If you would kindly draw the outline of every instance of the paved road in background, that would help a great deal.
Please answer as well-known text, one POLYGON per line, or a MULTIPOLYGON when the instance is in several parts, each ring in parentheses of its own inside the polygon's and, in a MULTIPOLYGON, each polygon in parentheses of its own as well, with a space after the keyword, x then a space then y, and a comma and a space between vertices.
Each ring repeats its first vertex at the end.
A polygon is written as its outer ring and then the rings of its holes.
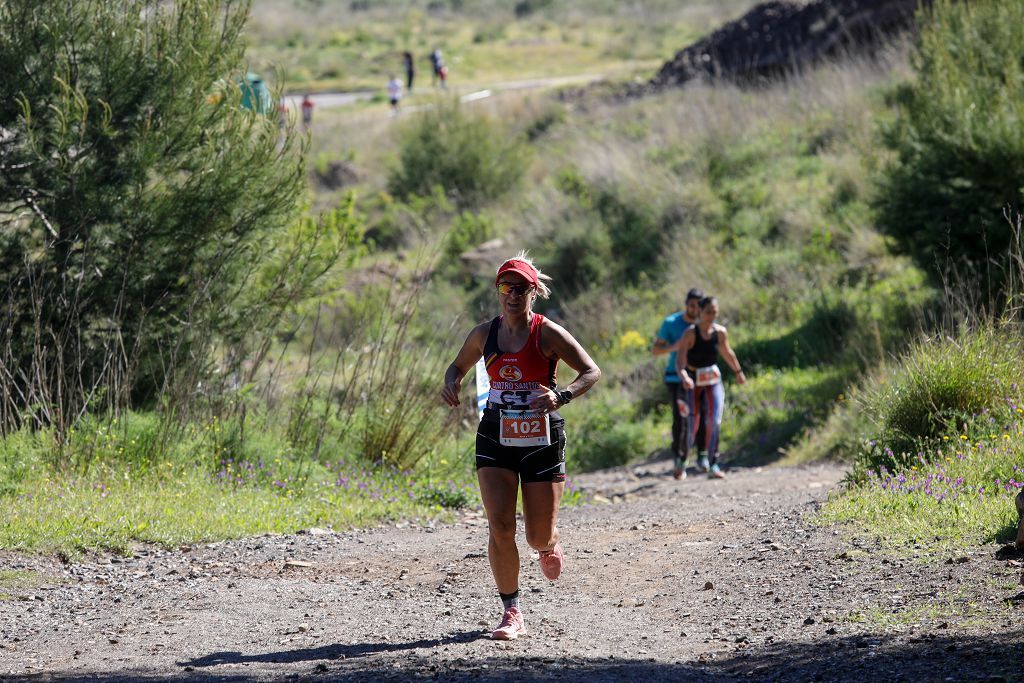
MULTIPOLYGON (((580 75, 502 82, 485 89, 452 88, 452 92, 459 94, 459 99, 464 102, 485 99, 500 92, 558 87, 568 85, 583 85, 602 80, 606 77, 601 74, 584 74, 580 75)), ((372 99, 378 92, 384 95, 383 87, 380 91, 364 91, 313 93, 311 95, 315 108, 319 109, 346 106, 372 99)), ((287 95, 285 99, 290 110, 296 110, 301 106, 302 95, 287 95)), ((440 93, 444 91, 433 87, 421 87, 415 93, 440 93)))

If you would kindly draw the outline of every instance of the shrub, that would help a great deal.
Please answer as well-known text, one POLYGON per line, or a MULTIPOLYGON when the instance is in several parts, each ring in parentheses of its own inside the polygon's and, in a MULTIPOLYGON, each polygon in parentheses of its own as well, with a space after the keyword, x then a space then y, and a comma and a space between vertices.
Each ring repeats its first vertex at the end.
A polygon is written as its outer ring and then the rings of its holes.
POLYGON ((874 434, 874 426, 858 401, 859 389, 852 389, 848 400, 845 394, 840 394, 835 407, 824 422, 810 428, 787 450, 783 464, 796 464, 817 459, 831 459, 848 462, 864 453, 866 445, 874 434))
POLYGON ((519 0, 514 5, 513 10, 516 17, 521 19, 529 16, 535 13, 549 8, 554 4, 554 0, 519 0))
POLYGON ((476 214, 469 212, 464 212, 455 218, 449 231, 445 238, 443 248, 443 254, 446 260, 457 260, 460 255, 472 248, 492 238, 495 232, 492 219, 487 214, 476 214))
POLYGON ((603 225, 588 225, 582 222, 573 222, 559 227, 559 229, 548 234, 545 246, 551 257, 545 261, 545 269, 559 284, 561 293, 570 295, 585 290, 591 283, 608 282, 613 279, 611 239, 603 225))
POLYGON ((299 136, 279 130, 275 120, 246 108, 239 81, 245 70, 243 33, 249 4, 211 0, 151 4, 144 9, 129 0, 84 0, 72 3, 0 3, 0 90, 7 94, 0 106, 0 221, 0 283, 3 330, 0 370, 6 378, 0 391, 0 431, 16 430, 27 418, 37 426, 56 425, 62 436, 84 412, 152 403, 168 385, 180 380, 190 394, 218 363, 217 356, 241 359, 236 346, 241 338, 268 332, 312 272, 322 275, 331 226, 296 220, 303 209, 304 166, 299 136))
POLYGON ((381 193, 368 204, 369 210, 377 215, 366 229, 366 241, 378 249, 389 250, 412 246, 420 239, 429 234, 432 225, 447 221, 456 209, 446 195, 442 186, 435 185, 427 194, 411 196, 405 201, 398 201, 386 192, 381 193))
POLYGON ((902 248, 935 274, 936 260, 950 256, 980 264, 1005 252, 1011 238, 1002 217, 1006 206, 1019 210, 1024 179, 1024 138, 1020 134, 1020 122, 1024 116, 1024 3, 988 0, 969 3, 937 0, 931 13, 922 14, 920 46, 913 60, 917 78, 894 93, 899 117, 883 131, 884 141, 897 155, 881 176, 877 201, 881 226, 895 236, 902 248))
POLYGON ((418 495, 418 500, 428 505, 433 505, 449 509, 462 509, 470 506, 473 502, 471 494, 467 489, 457 487, 450 483, 448 487, 432 484, 425 485, 418 495))
POLYGON ((529 148, 519 139, 509 137, 498 123, 481 115, 470 114, 455 100, 438 102, 435 107, 424 113, 402 131, 400 140, 399 165, 391 172, 388 183, 390 192, 400 198, 429 194, 435 185, 440 186, 462 206, 474 207, 503 195, 517 184, 526 169, 529 157, 529 148))
POLYGON ((1020 403, 1021 388, 1024 384, 1024 367, 1020 362, 1024 349, 1018 330, 989 327, 965 333, 958 339, 939 337, 920 342, 904 358, 888 378, 875 388, 866 390, 862 399, 864 409, 875 421, 880 431, 859 464, 858 471, 906 465, 920 457, 928 458, 944 438, 955 438, 991 420, 998 422, 1008 421, 1014 405, 1020 403))
POLYGON ((663 245, 672 226, 670 217, 659 215, 644 199, 633 196, 623 188, 602 186, 588 181, 574 167, 561 171, 556 180, 559 189, 585 213, 585 223, 568 230, 563 230, 552 238, 555 264, 559 279, 576 289, 585 288, 589 283, 609 280, 622 284, 631 284, 644 275, 652 276, 661 272, 663 245))
POLYGON ((594 399, 586 402, 586 413, 579 416, 570 415, 567 424, 569 437, 567 458, 571 468, 587 471, 624 465, 648 454, 658 446, 655 441, 659 436, 650 416, 642 420, 637 419, 633 402, 625 393, 615 394, 604 393, 601 404, 594 399))
POLYGON ((446 276, 452 281, 469 288, 473 283, 473 273, 461 259, 462 254, 492 238, 495 233, 493 221, 487 214, 477 214, 469 212, 464 212, 454 218, 442 244, 442 257, 435 272, 446 276))

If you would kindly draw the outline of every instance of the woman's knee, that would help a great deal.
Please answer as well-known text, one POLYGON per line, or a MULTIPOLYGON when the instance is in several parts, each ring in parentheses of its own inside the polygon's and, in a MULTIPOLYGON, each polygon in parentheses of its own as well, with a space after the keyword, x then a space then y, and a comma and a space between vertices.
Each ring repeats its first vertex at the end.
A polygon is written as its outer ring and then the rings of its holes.
POLYGON ((557 541, 558 533, 555 527, 540 529, 528 529, 526 535, 526 540, 529 546, 536 550, 546 550, 552 548, 557 541))
POLYGON ((489 522, 489 530, 490 538, 496 543, 500 545, 515 544, 516 522, 514 518, 511 520, 493 520, 489 522))

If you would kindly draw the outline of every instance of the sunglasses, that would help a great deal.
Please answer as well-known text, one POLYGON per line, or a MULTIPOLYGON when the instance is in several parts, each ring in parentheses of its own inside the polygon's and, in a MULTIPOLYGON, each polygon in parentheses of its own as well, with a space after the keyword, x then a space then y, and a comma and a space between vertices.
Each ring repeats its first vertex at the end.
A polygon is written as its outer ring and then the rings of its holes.
POLYGON ((502 282, 496 283, 496 288, 499 294, 504 295, 514 294, 522 296, 533 290, 534 286, 528 283, 522 284, 513 284, 502 282))

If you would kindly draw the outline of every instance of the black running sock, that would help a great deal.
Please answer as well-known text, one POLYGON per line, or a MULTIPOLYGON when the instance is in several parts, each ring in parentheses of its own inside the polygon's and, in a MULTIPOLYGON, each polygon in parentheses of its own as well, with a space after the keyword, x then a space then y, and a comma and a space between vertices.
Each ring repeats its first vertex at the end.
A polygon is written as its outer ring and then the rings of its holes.
POLYGON ((503 594, 499 592, 500 597, 506 610, 513 607, 520 610, 520 593, 518 589, 516 591, 510 594, 503 594))

